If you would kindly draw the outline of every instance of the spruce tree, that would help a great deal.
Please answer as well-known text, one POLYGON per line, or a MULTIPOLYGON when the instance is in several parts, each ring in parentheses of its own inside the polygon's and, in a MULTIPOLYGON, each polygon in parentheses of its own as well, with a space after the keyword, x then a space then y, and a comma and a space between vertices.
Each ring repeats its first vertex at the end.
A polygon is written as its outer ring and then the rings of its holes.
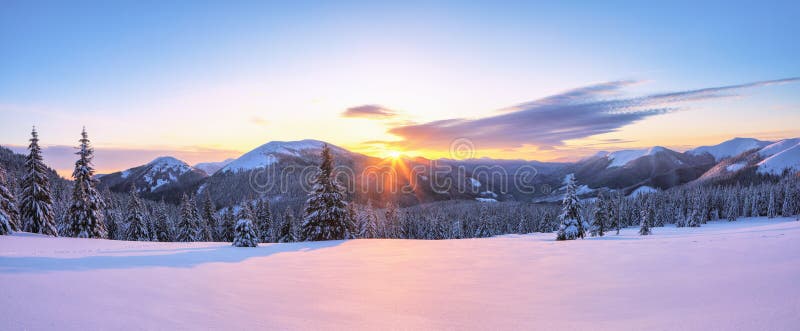
POLYGON ((173 232, 172 228, 171 223, 167 214, 166 205, 162 199, 158 206, 155 209, 154 217, 155 225, 155 231, 154 240, 161 242, 169 242, 173 241, 173 232))
POLYGON ((38 133, 35 128, 31 132, 32 138, 30 139, 29 152, 25 164, 26 173, 22 183, 21 202, 20 211, 25 231, 53 236, 58 236, 58 232, 55 223, 49 181, 46 167, 43 162, 41 154, 41 150, 38 144, 38 133))
POLYGON ((235 216, 233 212, 233 209, 229 207, 230 208, 226 208, 225 212, 222 217, 220 227, 220 234, 219 236, 220 240, 226 242, 233 241, 233 237, 235 225, 235 216))
POLYGON ((605 224, 607 221, 606 210, 607 212, 606 202, 604 198, 600 192, 597 199, 597 206, 594 212, 593 225, 592 223, 591 236, 603 236, 605 232, 605 224))
POLYGON ((17 205, 16 198, 9 184, 11 181, 2 166, 0 166, 0 212, 5 213, 11 230, 14 231, 21 231, 22 229, 19 212, 17 205))
POLYGON ((357 224, 357 218, 355 206, 355 202, 351 202, 347 204, 346 234, 345 237, 347 239, 354 239, 358 236, 359 232, 357 224))
POLYGON ((250 219, 239 219, 236 224, 234 232, 234 236, 233 240, 232 245, 236 247, 257 247, 258 243, 258 238, 255 231, 253 223, 250 219))
POLYGON ((150 238, 144 212, 144 208, 140 200, 135 185, 131 190, 127 210, 128 213, 126 223, 127 223, 126 240, 133 241, 149 241, 150 238))
POLYGON ((359 237, 362 238, 378 238, 378 219, 373 208, 371 200, 368 200, 367 204, 359 214, 360 222, 359 221, 360 226, 359 237))
POLYGON ((271 208, 268 200, 264 199, 260 199, 257 204, 255 213, 255 217, 257 221, 257 230, 260 242, 267 243, 272 241, 272 229, 274 221, 271 212, 271 208))
POLYGON ((735 193, 731 193, 728 198, 726 206, 726 217, 728 221, 736 221, 739 214, 739 208, 738 199, 735 193))
POLYGON ((305 214, 302 229, 302 238, 307 241, 330 240, 340 240, 346 238, 348 217, 347 208, 341 186, 336 181, 332 175, 333 167, 333 160, 330 149, 326 144, 322 150, 322 162, 312 190, 306 203, 305 214))
POLYGON ((105 238, 107 235, 104 219, 104 214, 105 202, 96 188, 97 181, 93 178, 94 174, 94 170, 92 166, 93 152, 85 127, 81 134, 79 151, 76 153, 79 157, 75 164, 75 168, 72 175, 74 180, 73 184, 72 203, 68 212, 68 221, 70 225, 70 235, 75 237, 84 238, 105 238))
POLYGON ((770 190, 767 210, 767 214, 768 218, 774 218, 776 215, 776 202, 774 194, 774 190, 770 190))
POLYGON ((215 215, 216 209, 211 199, 210 194, 206 194, 205 199, 203 203, 203 207, 201 221, 201 237, 200 241, 215 241, 214 228, 217 223, 216 214, 215 215))
POLYGON ((641 219, 640 222, 640 226, 639 235, 648 235, 652 234, 651 229, 652 211, 646 207, 642 207, 640 214, 641 219))
POLYGON ((493 235, 489 229, 489 215, 488 208, 486 203, 481 203, 480 208, 478 222, 477 227, 474 233, 474 238, 481 238, 490 237, 493 235))
POLYGON ((196 241, 197 235, 195 226, 196 222, 195 217, 194 207, 187 195, 185 193, 182 197, 180 214, 178 223, 176 226, 176 235, 175 239, 179 242, 191 242, 196 241))
POLYGON ((557 235, 557 240, 573 240, 579 238, 583 238, 585 235, 585 230, 583 226, 583 222, 580 219, 580 210, 579 200, 576 191, 576 187, 577 187, 574 175, 571 174, 567 176, 567 182, 565 195, 562 204, 562 212, 559 217, 560 223, 557 235))
POLYGON ((296 230, 295 228, 293 213, 291 209, 287 207, 283 215, 283 219, 281 225, 278 238, 278 242, 282 243, 286 243, 298 241, 295 234, 296 230))

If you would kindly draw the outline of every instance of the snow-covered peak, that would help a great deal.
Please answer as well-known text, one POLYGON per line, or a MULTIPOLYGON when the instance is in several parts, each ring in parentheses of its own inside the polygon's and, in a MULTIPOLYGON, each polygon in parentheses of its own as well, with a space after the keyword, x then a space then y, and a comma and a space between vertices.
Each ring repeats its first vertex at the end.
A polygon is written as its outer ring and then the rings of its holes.
POLYGON ((162 156, 155 159, 147 164, 150 168, 147 173, 155 173, 168 171, 177 173, 182 174, 191 170, 193 168, 186 163, 176 158, 169 156, 162 156))
POLYGON ((735 138, 716 145, 710 146, 703 146, 687 151, 689 154, 696 155, 700 155, 707 153, 713 156, 717 162, 725 158, 735 156, 752 149, 758 149, 771 144, 771 142, 758 140, 753 138, 735 138))
MULTIPOLYGON (((312 150, 320 150, 326 142, 310 139, 296 141, 273 141, 260 146, 243 155, 230 163, 219 171, 229 171, 233 172, 244 171, 265 167, 277 162, 277 155, 301 156, 301 152, 312 150)), ((345 151, 345 150, 330 144, 327 145, 334 151, 345 151)))

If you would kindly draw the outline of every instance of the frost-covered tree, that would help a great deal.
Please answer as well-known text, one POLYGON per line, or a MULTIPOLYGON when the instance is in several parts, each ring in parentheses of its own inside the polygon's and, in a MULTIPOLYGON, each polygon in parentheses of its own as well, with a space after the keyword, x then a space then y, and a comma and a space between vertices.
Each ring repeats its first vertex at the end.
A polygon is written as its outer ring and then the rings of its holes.
POLYGON ((19 217, 16 205, 15 197, 7 187, 7 184, 5 171, 0 165, 0 235, 7 235, 15 231, 19 231, 20 229, 18 222, 18 217, 19 217))
POLYGON ((794 215, 798 213, 798 207, 800 204, 800 192, 793 188, 793 186, 787 183, 784 188, 784 201, 782 207, 782 216, 787 217, 794 215))
POLYGON ((359 221, 359 238, 378 238, 378 219, 373 208, 371 200, 368 200, 367 204, 361 211, 358 215, 359 221))
POLYGON ((154 229, 155 230, 154 239, 160 242, 169 242, 173 240, 174 236, 172 228, 171 223, 167 214, 166 205, 162 199, 158 206, 156 206, 154 214, 154 220, 155 224, 154 229))
POLYGON ((291 209, 287 207, 283 215, 280 229, 279 231, 278 242, 283 243, 295 242, 298 239, 295 234, 296 233, 296 229, 293 213, 291 209))
POLYGON ((19 211, 17 205, 16 198, 13 192, 9 187, 10 180, 8 178, 4 168, 0 165, 0 211, 6 215, 9 227, 11 231, 20 231, 22 228, 20 221, 19 211))
POLYGON ((125 239, 131 241, 149 241, 150 238, 144 212, 144 207, 138 196, 137 190, 134 185, 131 190, 129 201, 127 207, 127 229, 125 239))
POLYGON ((202 215, 199 220, 201 224, 199 229, 200 231, 200 238, 197 238, 201 241, 213 241, 216 239, 214 235, 214 227, 217 223, 216 214, 215 215, 216 209, 211 198, 210 194, 206 194, 203 203, 202 215))
POLYGON ((176 240, 179 242, 190 242, 197 241, 198 233, 196 226, 199 222, 195 219, 196 215, 195 206, 191 199, 184 194, 182 198, 180 216, 177 226, 176 240))
POLYGON ((304 220, 302 226, 302 238, 307 241, 330 240, 336 240, 345 239, 347 234, 348 218, 347 206, 344 200, 343 190, 332 175, 333 167, 333 158, 329 147, 324 145, 322 151, 322 161, 318 175, 315 179, 313 188, 306 203, 304 220))
POLYGON ((474 238, 481 238, 490 237, 493 235, 489 229, 489 215, 488 208, 486 203, 481 203, 477 227, 474 233, 474 238))
POLYGON ((105 206, 104 200, 96 188, 97 181, 93 178, 94 174, 94 170, 92 165, 93 151, 85 127, 81 134, 79 150, 76 154, 80 157, 75 163, 75 168, 72 175, 74 180, 73 185, 72 202, 68 212, 68 222, 70 225, 70 235, 75 237, 84 238, 105 238, 107 235, 104 219, 104 214, 103 210, 105 206))
POLYGON ((58 232, 55 223, 49 181, 46 167, 43 162, 41 154, 41 149, 38 144, 38 133, 34 127, 31 133, 32 137, 30 140, 28 157, 26 157, 25 166, 26 173, 23 179, 22 186, 20 211, 25 231, 53 236, 58 236, 58 232))
POLYGON ((653 211, 648 206, 644 206, 640 212, 640 224, 639 235, 651 235, 651 227, 653 223, 654 216, 653 215, 653 211))
POLYGON ((603 236, 605 232, 605 225, 607 221, 606 211, 607 212, 606 202, 601 192, 597 199, 597 205, 594 211, 593 220, 591 231, 591 236, 603 236))
POLYGON ((233 237, 235 225, 235 216, 232 208, 226 208, 226 209, 221 219, 220 223, 219 236, 220 240, 226 242, 233 241, 233 237))
POLYGON ((258 243, 258 237, 255 230, 254 226, 251 220, 247 219, 240 219, 236 223, 232 245, 236 247, 257 247, 258 243))
POLYGON ((355 239, 359 233, 359 229, 357 225, 357 216, 355 202, 351 202, 347 204, 346 234, 345 237, 347 239, 355 239))
POLYGON ((776 201, 775 197, 774 190, 770 190, 767 210, 767 214, 768 218, 774 218, 776 215, 776 201))
POLYGON ((385 238, 399 238, 401 230, 399 225, 400 223, 398 210, 398 206, 394 202, 390 201, 387 203, 384 215, 385 216, 384 233, 385 238))
POLYGON ((567 176, 567 182, 565 195, 562 204, 562 211, 559 217, 560 225, 557 234, 557 240, 571 240, 585 237, 585 230, 583 226, 583 222, 580 219, 580 204, 576 190, 577 187, 574 175, 571 174, 567 176))
POLYGON ((256 225, 259 238, 260 242, 267 243, 272 241, 272 228, 274 223, 271 211, 271 208, 268 200, 264 199, 261 199, 257 201, 255 213, 256 225))
POLYGON ((739 208, 738 199, 735 193, 731 192, 731 193, 728 197, 726 204, 726 210, 725 214, 728 221, 736 221, 739 214, 739 208))

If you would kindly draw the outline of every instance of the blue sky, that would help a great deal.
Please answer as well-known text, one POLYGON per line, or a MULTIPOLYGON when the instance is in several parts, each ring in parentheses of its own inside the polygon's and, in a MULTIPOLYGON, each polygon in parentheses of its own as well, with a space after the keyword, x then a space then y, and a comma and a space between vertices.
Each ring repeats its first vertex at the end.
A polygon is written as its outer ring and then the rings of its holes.
MULTIPOLYGON (((267 141, 318 138, 368 153, 386 154, 389 148, 435 157, 440 146, 420 146, 407 136, 392 134, 399 127, 452 119, 479 119, 493 116, 498 110, 600 83, 633 80, 638 82, 615 92, 628 97, 717 87, 800 76, 799 2, 667 2, 656 4, 637 2, 437 2, 373 3, 369 2, 165 1, 4 1, 0 15, 0 145, 25 145, 32 124, 39 125, 43 143, 55 146, 74 145, 84 124, 98 147, 98 159, 103 149, 126 149, 174 154, 195 161, 232 157, 267 141), (347 108, 377 104, 399 114, 393 120, 342 117, 347 108)), ((741 135, 769 138, 800 135, 794 123, 800 122, 800 84, 791 83, 731 91, 736 97, 683 103, 668 114, 644 117, 608 132, 543 146, 536 141, 521 140, 503 149, 486 140, 484 156, 551 159, 591 152, 587 146, 598 141, 625 141, 604 146, 607 150, 656 144, 678 147, 710 143, 741 135)), ((143 162, 152 153, 136 153, 127 163, 143 162)), ((97 167, 111 169, 125 166, 116 164, 97 167)))

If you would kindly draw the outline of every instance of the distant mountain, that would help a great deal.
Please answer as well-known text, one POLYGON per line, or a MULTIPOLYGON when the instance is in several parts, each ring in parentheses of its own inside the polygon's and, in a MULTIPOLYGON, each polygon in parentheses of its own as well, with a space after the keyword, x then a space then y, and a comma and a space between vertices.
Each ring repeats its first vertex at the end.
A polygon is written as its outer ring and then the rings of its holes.
MULTIPOLYGON (((263 168, 278 162, 281 158, 290 157, 304 158, 309 152, 320 151, 325 142, 317 140, 308 139, 299 141, 273 141, 260 146, 254 149, 229 163, 219 171, 226 172, 235 172, 248 171, 259 168, 263 168)), ((353 153, 334 145, 328 144, 334 154, 339 154, 348 155, 353 153)))
POLYGON ((800 172, 800 138, 793 138, 779 141, 762 147, 758 149, 749 149, 735 156, 724 159, 697 179, 698 183, 716 183, 737 182, 746 185, 760 180, 762 175, 780 175, 786 170, 793 172, 800 172))
POLYGON ((170 156, 161 156, 144 165, 106 175, 99 178, 101 184, 113 192, 128 192, 133 185, 143 197, 154 199, 163 198, 170 201, 177 201, 185 190, 195 188, 208 175, 202 170, 194 168, 182 161, 170 156))
POLYGON ((223 161, 217 162, 208 162, 198 163, 194 165, 194 168, 202 170, 208 174, 209 176, 212 175, 236 159, 230 158, 223 161))
POLYGON ((759 140, 751 138, 735 138, 719 144, 711 146, 703 146, 687 151, 687 153, 694 155, 701 155, 707 153, 713 156, 717 162, 726 158, 739 155, 746 151, 750 150, 759 149, 771 144, 772 142, 759 140))

